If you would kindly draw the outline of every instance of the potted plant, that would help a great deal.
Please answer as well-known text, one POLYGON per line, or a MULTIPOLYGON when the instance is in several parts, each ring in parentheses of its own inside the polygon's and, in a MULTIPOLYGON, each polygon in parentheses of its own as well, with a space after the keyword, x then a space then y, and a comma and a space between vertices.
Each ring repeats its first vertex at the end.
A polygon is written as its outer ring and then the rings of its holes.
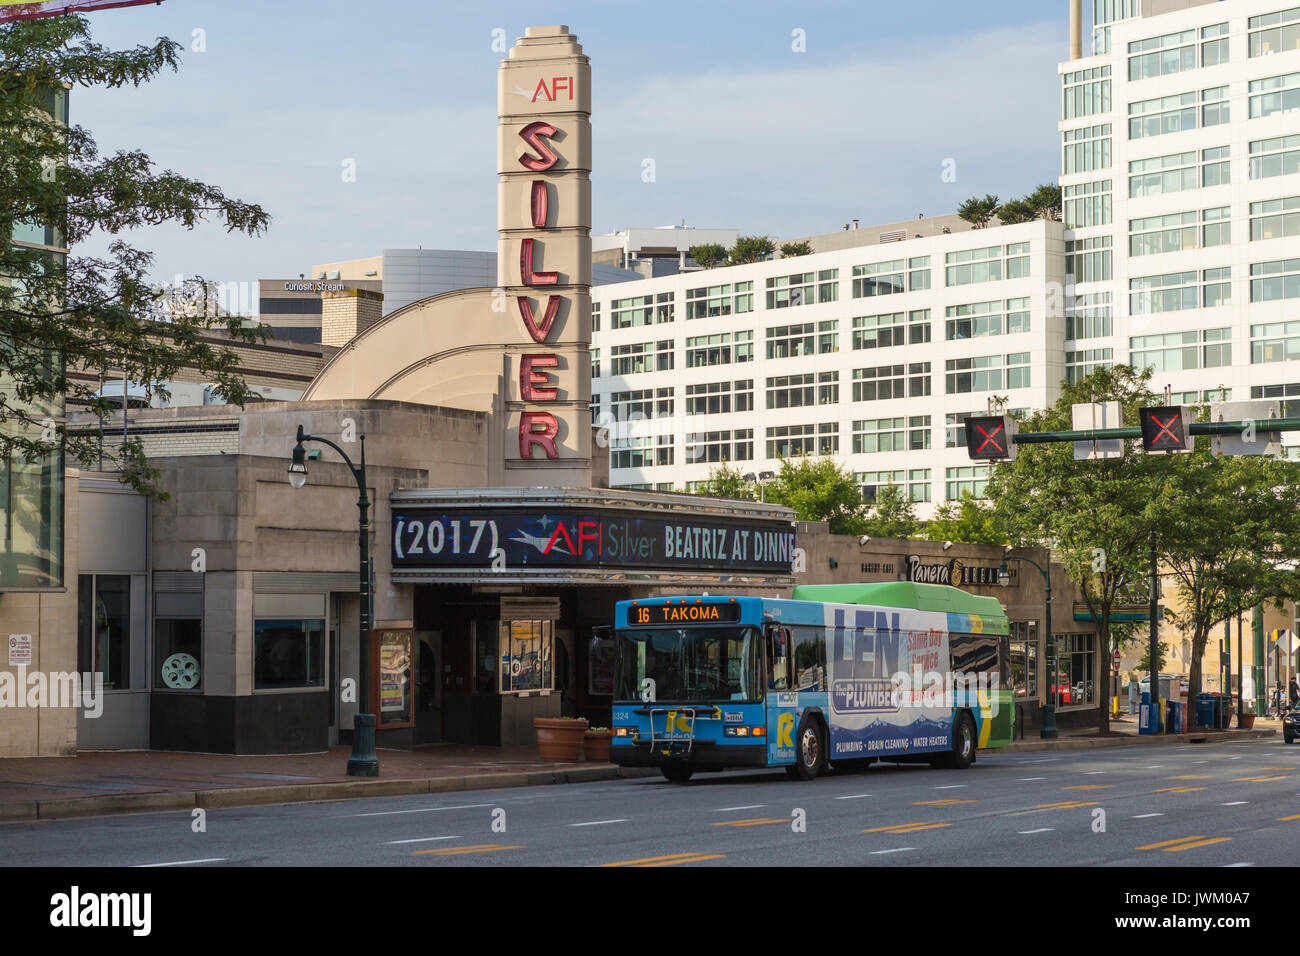
POLYGON ((588 722, 585 718, 555 717, 534 717, 533 722, 537 737, 540 759, 546 761, 573 763, 578 762, 583 751, 584 735, 588 727, 588 722))
POLYGON ((588 762, 608 763, 609 759, 612 733, 608 727, 591 727, 586 730, 583 739, 583 751, 584 759, 588 762))
POLYGON ((1255 703, 1253 698, 1246 698, 1242 702, 1238 720, 1239 729, 1252 729, 1255 719, 1255 703))

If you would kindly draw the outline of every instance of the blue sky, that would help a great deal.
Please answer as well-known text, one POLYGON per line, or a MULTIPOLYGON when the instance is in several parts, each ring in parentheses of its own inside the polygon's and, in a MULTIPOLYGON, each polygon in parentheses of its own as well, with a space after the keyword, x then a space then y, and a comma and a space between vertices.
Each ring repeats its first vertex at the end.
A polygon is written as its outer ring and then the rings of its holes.
POLYGON ((154 254, 160 281, 181 273, 228 282, 297 275, 317 263, 379 254, 386 247, 493 249, 495 242, 495 29, 504 30, 509 45, 530 24, 566 23, 579 37, 593 67, 593 232, 681 222, 786 238, 836 230, 855 217, 865 225, 946 213, 971 194, 1020 195, 1058 175, 1056 64, 1068 54, 1067 5, 1039 0, 934 0, 783 3, 751 0, 541 2, 374 0, 167 0, 159 4, 91 14, 96 39, 120 47, 166 35, 185 45, 182 67, 135 91, 74 90, 72 120, 95 133, 102 151, 142 148, 160 166, 219 185, 234 196, 262 204, 274 217, 269 232, 258 240, 227 234, 218 226, 149 229, 128 238, 154 254), (644 159, 654 159, 656 180, 644 183, 641 173, 644 159), (955 160, 956 183, 940 178, 948 159, 955 160), (791 49, 794 30, 804 30, 806 51, 791 49), (346 160, 355 160, 356 182, 342 181, 346 160))

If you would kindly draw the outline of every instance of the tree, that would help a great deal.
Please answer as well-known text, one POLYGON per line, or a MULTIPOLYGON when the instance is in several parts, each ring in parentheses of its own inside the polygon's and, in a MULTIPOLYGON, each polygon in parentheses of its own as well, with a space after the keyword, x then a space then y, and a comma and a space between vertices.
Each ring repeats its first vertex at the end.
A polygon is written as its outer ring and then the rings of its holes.
POLYGON ((996 214, 1001 224, 1008 225, 1030 222, 1037 218, 1037 212, 1027 199, 1015 199, 999 207, 996 214))
POLYGON ((721 244, 705 244, 689 247, 689 255, 702 269, 710 269, 726 263, 727 251, 721 244))
MULTIPOLYGON (((1153 490, 1155 459, 1142 453, 1140 442, 1127 441, 1118 459, 1075 462, 1071 444, 1061 443, 1019 445, 1016 461, 997 465, 987 488, 998 529, 1011 544, 1051 547, 1053 559, 1062 564, 1069 579, 1077 585, 1095 623, 1104 661, 1117 645, 1111 623, 1112 610, 1118 603, 1145 602, 1148 584, 1147 537, 1150 525, 1144 513, 1153 490)), ((1033 413, 1018 423, 1020 433, 1067 430, 1072 427, 1071 404, 1094 401, 1120 401, 1127 425, 1138 424, 1138 407, 1155 399, 1148 387, 1152 371, 1117 366, 1098 370, 1075 384, 1065 384, 1061 396, 1051 408, 1033 413)), ((1099 730, 1108 732, 1108 716, 1102 707, 1099 730)))
MULTIPOLYGON (((92 412, 109 413, 113 406, 93 394, 96 385, 70 376, 73 371, 107 373, 154 387, 170 379, 182 368, 195 369, 232 403, 242 404, 247 394, 235 351, 211 343, 206 332, 223 328, 232 341, 252 343, 265 335, 245 319, 202 308, 167 310, 167 321, 158 321, 158 293, 146 277, 153 257, 120 239, 112 239, 105 258, 55 255, 16 245, 12 238, 16 225, 50 229, 72 250, 99 234, 113 237, 136 228, 170 222, 192 227, 211 218, 231 232, 258 235, 266 229, 270 217, 261 207, 229 198, 218 188, 155 168, 147 155, 135 149, 101 157, 92 134, 78 126, 65 127, 53 113, 62 84, 113 89, 140 85, 166 69, 177 70, 180 45, 165 38, 121 52, 94 43, 85 17, 65 15, 14 22, 0 28, 0 160, 5 168, 0 180, 0 344, 0 456, 36 461, 61 445, 72 459, 87 465, 99 455, 97 436, 53 423, 65 397, 84 402, 92 412)), ((125 481, 151 493, 156 472, 147 465, 139 440, 131 439, 112 456, 125 481)))
POLYGON ((988 194, 982 199, 973 197, 960 204, 958 211, 959 217, 972 224, 975 229, 985 228, 994 216, 999 206, 999 198, 994 195, 988 194))
POLYGON ((919 531, 921 524, 915 514, 915 508, 901 485, 885 485, 878 488, 876 497, 864 522, 862 533, 877 538, 889 538, 910 539, 919 531))
POLYGON ((711 470, 706 485, 696 493, 712 497, 740 499, 754 499, 753 483, 745 479, 741 472, 724 461, 721 465, 711 470))
POLYGON ((963 490, 960 501, 948 501, 938 508, 934 517, 926 526, 923 533, 925 538, 932 541, 952 541, 956 543, 1001 544, 1006 540, 995 524, 993 518, 993 508, 963 490))
POLYGON ((1034 211, 1035 217, 1051 221, 1060 221, 1062 212, 1062 194, 1061 187, 1056 184, 1049 183, 1041 185, 1024 200, 1034 211))
POLYGON ((1171 576, 1179 602, 1170 602, 1165 615, 1175 627, 1191 635, 1192 649, 1188 680, 1190 702, 1201 689, 1202 661, 1211 632, 1219 624, 1267 601, 1280 609, 1283 600, 1300 592, 1300 486, 1291 463, 1262 456, 1214 457, 1209 436, 1199 436, 1193 454, 1165 457, 1161 484, 1145 512, 1152 527, 1159 528, 1158 547, 1161 558, 1171 576))
POLYGON ((855 479, 833 458, 796 457, 781 460, 781 468, 776 478, 766 486, 765 501, 787 505, 794 510, 798 520, 828 522, 831 534, 863 534, 866 525, 860 489, 855 479))
POLYGON ((766 260, 771 257, 774 251, 774 243, 768 236, 740 236, 729 252, 729 263, 733 265, 752 263, 766 260))
MULTIPOLYGON (((1158 642, 1157 654, 1158 665, 1154 672, 1150 665, 1150 648, 1149 641, 1146 641, 1146 648, 1137 664, 1137 671, 1144 671, 1149 674, 1154 673, 1163 673, 1168 659, 1169 646, 1167 642, 1158 642)), ((1156 686, 1158 694, 1159 686, 1158 682, 1156 686)))
POLYGON ((781 256, 786 258, 809 255, 813 252, 811 244, 805 241, 783 243, 780 248, 781 256))

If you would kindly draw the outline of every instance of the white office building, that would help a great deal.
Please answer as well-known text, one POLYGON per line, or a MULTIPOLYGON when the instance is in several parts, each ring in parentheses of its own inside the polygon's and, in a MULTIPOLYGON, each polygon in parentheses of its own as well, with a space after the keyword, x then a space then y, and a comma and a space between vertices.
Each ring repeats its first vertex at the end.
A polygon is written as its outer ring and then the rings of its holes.
POLYGON ((1300 396, 1300 6, 1281 0, 1094 0, 1093 56, 1080 57, 1078 30, 1072 39, 1076 58, 1062 64, 1062 178, 1067 251, 1066 273, 1081 295, 1066 324, 1067 365, 1126 363, 1153 367, 1155 388, 1171 387, 1175 403, 1300 396))
POLYGON ((964 418, 986 411, 991 396, 1007 397, 1011 408, 1035 408, 1055 401, 1064 376, 1063 227, 1060 222, 1039 222, 916 236, 859 229, 835 236, 839 245, 860 231, 864 244, 801 256, 593 288, 593 359, 595 420, 608 426, 612 486, 658 489, 694 487, 723 461, 755 475, 777 470, 780 458, 799 454, 836 456, 856 475, 868 498, 883 484, 903 485, 923 516, 964 490, 982 492, 988 469, 970 464, 964 444, 964 418))

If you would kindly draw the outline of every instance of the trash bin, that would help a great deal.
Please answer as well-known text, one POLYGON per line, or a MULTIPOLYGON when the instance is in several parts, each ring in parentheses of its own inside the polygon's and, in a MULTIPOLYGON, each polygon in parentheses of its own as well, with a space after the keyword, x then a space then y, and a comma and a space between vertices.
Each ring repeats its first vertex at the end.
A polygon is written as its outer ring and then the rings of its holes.
POLYGON ((1172 733, 1182 733, 1186 732, 1186 704, 1180 702, 1176 702, 1172 704, 1173 710, 1172 733))
POLYGON ((1139 734, 1154 734, 1158 732, 1157 707, 1153 703, 1149 692, 1142 692, 1139 716, 1139 734))
POLYGON ((1223 694, 1218 694, 1216 697, 1216 707, 1217 707, 1215 727, 1220 730, 1225 730, 1229 728, 1231 717, 1231 697, 1223 694))
POLYGON ((1215 699, 1214 695, 1203 691, 1196 696, 1196 714, 1198 727, 1206 728, 1213 728, 1217 726, 1215 699))

